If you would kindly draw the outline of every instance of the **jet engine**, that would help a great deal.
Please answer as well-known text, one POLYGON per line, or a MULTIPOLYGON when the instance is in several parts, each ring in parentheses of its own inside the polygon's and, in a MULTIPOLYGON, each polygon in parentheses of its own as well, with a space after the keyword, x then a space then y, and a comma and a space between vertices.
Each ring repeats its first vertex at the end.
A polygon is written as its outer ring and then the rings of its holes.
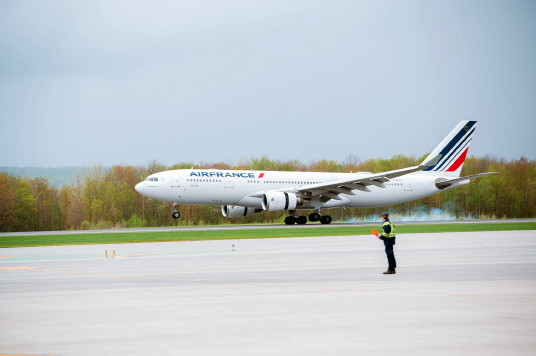
POLYGON ((252 207, 246 207, 231 205, 225 205, 221 207, 223 216, 227 218, 237 218, 251 216, 260 209, 250 208, 252 207))
POLYGON ((268 191, 262 195, 262 209, 269 211, 294 210, 299 206, 303 204, 303 199, 297 196, 293 193, 282 192, 276 191, 268 191))

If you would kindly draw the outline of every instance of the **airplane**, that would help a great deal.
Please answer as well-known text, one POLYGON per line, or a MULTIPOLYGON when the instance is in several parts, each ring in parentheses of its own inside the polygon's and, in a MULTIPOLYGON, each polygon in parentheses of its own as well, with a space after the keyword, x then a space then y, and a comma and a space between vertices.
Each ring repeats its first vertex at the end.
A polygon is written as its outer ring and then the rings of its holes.
POLYGON ((332 216, 321 213, 321 209, 340 208, 344 207, 353 208, 376 207, 407 202, 461 186, 469 183, 471 179, 482 177, 497 172, 488 172, 462 177, 460 175, 476 126, 476 121, 465 120, 460 122, 428 156, 422 163, 417 166, 379 173, 364 172, 350 173, 308 172, 199 169, 185 169, 165 171, 152 174, 134 187, 142 195, 158 200, 172 203, 173 210, 172 217, 177 220, 180 216, 178 209, 179 204, 220 205, 223 216, 227 218, 235 218, 246 217, 264 211, 288 211, 289 215, 284 220, 286 225, 304 224, 318 221, 322 224, 331 224, 332 216), (296 213, 304 210, 315 210, 307 216, 296 213))

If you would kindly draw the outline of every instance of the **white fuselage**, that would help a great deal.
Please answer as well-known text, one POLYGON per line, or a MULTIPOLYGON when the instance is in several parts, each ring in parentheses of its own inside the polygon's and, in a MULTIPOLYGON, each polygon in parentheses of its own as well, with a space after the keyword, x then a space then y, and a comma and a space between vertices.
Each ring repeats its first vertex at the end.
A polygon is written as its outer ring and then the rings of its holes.
MULTIPOLYGON (((279 190, 351 178, 358 178, 371 173, 327 173, 305 172, 260 171, 211 170, 186 169, 160 172, 150 176, 144 181, 138 184, 136 188, 140 193, 157 200, 182 204, 219 205, 235 205, 254 208, 262 208, 260 193, 272 190, 279 190)), ((385 183, 385 187, 371 186, 366 187, 371 191, 352 190, 352 194, 339 194, 340 200, 332 199, 324 203, 316 197, 297 208, 299 209, 313 209, 343 207, 376 207, 406 202, 424 197, 468 183, 469 180, 456 183, 446 189, 438 189, 435 184, 440 175, 423 172, 418 172, 392 179, 385 183)))

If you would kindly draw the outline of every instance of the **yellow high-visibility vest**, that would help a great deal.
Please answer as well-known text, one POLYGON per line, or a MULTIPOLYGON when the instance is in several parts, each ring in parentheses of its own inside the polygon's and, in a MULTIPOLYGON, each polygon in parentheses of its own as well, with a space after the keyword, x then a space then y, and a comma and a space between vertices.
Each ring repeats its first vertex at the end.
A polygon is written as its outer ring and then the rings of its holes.
POLYGON ((389 234, 386 234, 385 231, 381 235, 387 238, 391 238, 396 236, 395 233, 395 229, 393 224, 389 221, 385 221, 382 226, 383 229, 383 226, 388 225, 390 226, 391 230, 389 234))

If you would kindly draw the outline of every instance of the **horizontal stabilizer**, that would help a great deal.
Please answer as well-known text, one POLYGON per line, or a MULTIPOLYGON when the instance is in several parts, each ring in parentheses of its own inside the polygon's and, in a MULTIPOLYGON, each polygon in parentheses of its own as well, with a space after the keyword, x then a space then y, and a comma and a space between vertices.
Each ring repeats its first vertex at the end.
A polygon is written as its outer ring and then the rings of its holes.
POLYGON ((485 173, 481 173, 469 176, 461 177, 453 179, 448 179, 437 181, 436 180, 436 185, 439 189, 443 189, 448 187, 455 183, 467 180, 473 179, 492 174, 495 174, 499 172, 487 172, 485 173))

